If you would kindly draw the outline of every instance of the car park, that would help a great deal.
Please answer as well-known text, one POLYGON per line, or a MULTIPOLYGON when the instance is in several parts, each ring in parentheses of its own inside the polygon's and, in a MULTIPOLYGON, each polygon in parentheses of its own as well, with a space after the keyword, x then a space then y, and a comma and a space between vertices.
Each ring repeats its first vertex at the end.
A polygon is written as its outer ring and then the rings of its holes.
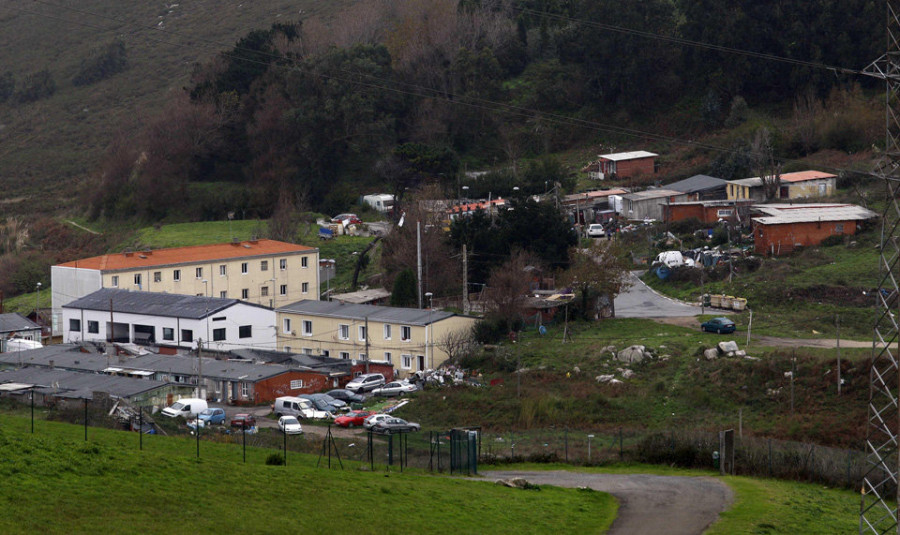
POLYGON ((374 396, 401 396, 416 391, 417 387, 413 384, 403 381, 396 381, 385 384, 384 386, 377 388, 372 391, 374 396))
POLYGON ((226 415, 224 409, 218 408, 208 408, 200 413, 198 417, 201 422, 201 426, 212 425, 224 425, 226 419, 226 415))
POLYGON ((360 403, 364 402, 366 398, 362 394, 357 394, 349 390, 345 389, 335 389, 330 391, 326 392, 326 394, 338 400, 344 401, 346 403, 360 403))
POLYGON ((248 428, 256 426, 256 420, 254 416, 250 414, 244 413, 239 413, 232 417, 230 423, 231 427, 235 427, 248 428))
POLYGON ((345 388, 358 394, 371 391, 385 384, 386 382, 384 375, 380 373, 373 373, 359 375, 348 383, 345 388))
POLYGON ((379 422, 387 419, 392 417, 387 414, 377 413, 379 414, 374 414, 368 417, 364 422, 363 426, 367 429, 371 429, 379 422))
POLYGON ((303 434, 301 423, 293 416, 282 416, 278 421, 278 426, 281 431, 285 434, 303 434))
POLYGON ((735 332, 736 326, 732 320, 724 317, 717 317, 701 324, 701 330, 705 332, 714 332, 718 334, 726 334, 735 332))
POLYGON ((367 418, 375 413, 368 411, 354 411, 340 416, 335 419, 335 424, 342 427, 350 427, 363 426, 367 418))
POLYGON ((420 424, 413 422, 409 422, 399 418, 390 417, 377 422, 372 428, 372 430, 377 433, 386 434, 399 433, 418 432, 420 429, 420 424))
POLYGON ((599 237, 603 237, 605 234, 605 230, 603 224, 590 224, 587 229, 587 236, 592 238, 599 237))

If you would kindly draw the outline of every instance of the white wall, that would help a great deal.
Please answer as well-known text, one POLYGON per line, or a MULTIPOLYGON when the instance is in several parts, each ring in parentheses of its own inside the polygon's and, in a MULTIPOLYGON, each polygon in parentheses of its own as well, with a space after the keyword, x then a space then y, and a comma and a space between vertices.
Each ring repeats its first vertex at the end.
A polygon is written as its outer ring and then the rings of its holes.
MULTIPOLYGON (((112 318, 116 324, 128 324, 130 340, 134 340, 134 324, 154 326, 155 343, 194 349, 198 340, 203 339, 205 347, 223 351, 244 348, 276 349, 275 322, 275 311, 267 309, 238 303, 221 312, 210 316, 208 320, 184 319, 136 314, 114 313, 112 318), (214 329, 226 328, 226 339, 222 341, 212 341, 214 329), (181 342, 181 332, 184 328, 193 331, 193 342, 181 342), (239 338, 239 326, 251 325, 251 337, 239 338), (174 328, 174 340, 163 340, 163 328, 174 328)), ((61 328, 64 342, 91 341, 105 341, 107 337, 107 325, 111 319, 109 311, 87 310, 64 308, 61 328), (99 333, 88 333, 88 321, 98 321, 99 333), (70 331, 70 319, 80 319, 80 331, 70 331)))
MULTIPOLYGON (((101 274, 99 270, 57 266, 51 266, 51 286, 52 312, 55 318, 60 318, 63 311, 62 307, 72 301, 85 296, 102 288, 101 274)), ((53 336, 65 333, 66 326, 54 323, 53 336)))

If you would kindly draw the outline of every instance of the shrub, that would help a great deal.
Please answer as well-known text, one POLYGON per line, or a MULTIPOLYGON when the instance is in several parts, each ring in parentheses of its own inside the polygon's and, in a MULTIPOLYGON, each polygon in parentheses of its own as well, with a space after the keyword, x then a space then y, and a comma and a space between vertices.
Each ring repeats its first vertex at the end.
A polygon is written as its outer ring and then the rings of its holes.
POLYGON ((272 453, 267 456, 265 463, 267 465, 274 466, 278 466, 286 464, 284 458, 280 453, 272 453))
POLYGON ((116 41, 101 49, 94 50, 89 58, 83 59, 79 70, 72 80, 74 85, 79 86, 92 84, 110 77, 127 69, 127 56, 125 44, 121 41, 116 41))
POLYGON ((729 128, 735 127, 743 123, 747 120, 749 112, 749 108, 744 98, 738 95, 733 98, 730 107, 730 112, 725 121, 725 126, 729 128))
POLYGON ((5 71, 0 77, 0 103, 7 101, 13 96, 15 89, 15 81, 13 73, 9 71, 5 71))
POLYGON ((836 234, 827 237, 820 242, 821 247, 828 247, 840 245, 843 245, 845 237, 841 234, 836 234))
POLYGON ((16 94, 16 99, 21 102, 28 103, 52 96, 57 89, 55 81, 50 71, 45 69, 45 70, 34 73, 28 76, 23 80, 21 88, 16 94))

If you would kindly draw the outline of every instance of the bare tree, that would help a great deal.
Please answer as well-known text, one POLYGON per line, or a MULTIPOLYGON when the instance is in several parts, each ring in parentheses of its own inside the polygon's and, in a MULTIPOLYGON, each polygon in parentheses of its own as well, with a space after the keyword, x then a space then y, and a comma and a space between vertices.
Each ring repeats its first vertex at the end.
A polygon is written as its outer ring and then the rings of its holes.
POLYGON ((448 331, 446 334, 435 341, 435 346, 446 353, 449 361, 457 362, 463 357, 468 355, 473 352, 477 345, 471 330, 463 331, 448 331))
POLYGON ((581 312, 587 317, 594 319, 599 318, 601 298, 606 297, 611 307, 616 296, 630 286, 627 263, 623 252, 613 243, 598 241, 587 249, 573 248, 570 252, 570 268, 560 276, 560 284, 573 287, 578 294, 581 312))
POLYGON ((816 97, 811 89, 805 93, 797 97, 794 106, 793 124, 795 132, 805 154, 809 154, 816 151, 819 145, 819 128, 817 122, 822 111, 823 107, 821 103, 816 97))
POLYGON ((294 196, 286 185, 282 183, 279 193, 279 198, 274 211, 268 223, 268 236, 270 239, 292 243, 296 241, 300 221, 299 220, 297 207, 294 203, 294 196))
POLYGON ((485 291, 485 298, 489 315, 505 321, 510 325, 515 324, 524 314, 529 297, 529 291, 531 287, 531 274, 525 269, 536 264, 528 254, 520 250, 513 252, 508 260, 492 270, 485 291))
POLYGON ((750 146, 750 153, 753 169, 762 182, 762 186, 766 202, 774 199, 778 194, 781 182, 781 163, 776 162, 772 145, 770 132, 767 128, 761 127, 756 132, 750 146))

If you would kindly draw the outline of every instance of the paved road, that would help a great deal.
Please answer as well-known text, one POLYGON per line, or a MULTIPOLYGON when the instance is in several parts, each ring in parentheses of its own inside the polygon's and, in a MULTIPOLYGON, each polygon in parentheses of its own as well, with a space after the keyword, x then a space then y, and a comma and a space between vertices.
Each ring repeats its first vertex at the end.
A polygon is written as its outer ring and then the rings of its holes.
POLYGON ((632 286, 615 299, 615 313, 618 318, 644 318, 686 316, 695 316, 700 314, 700 307, 687 304, 661 295, 653 291, 637 277, 636 272, 631 272, 631 278, 632 286))
POLYGON ((562 471, 512 472, 489 471, 482 474, 493 479, 523 478, 534 484, 544 484, 565 487, 587 487, 612 494, 619 502, 619 513, 608 534, 613 535, 654 534, 679 535, 694 535, 703 533, 733 501, 733 493, 725 484, 712 478, 673 476, 660 476, 641 474, 593 474, 562 471))

